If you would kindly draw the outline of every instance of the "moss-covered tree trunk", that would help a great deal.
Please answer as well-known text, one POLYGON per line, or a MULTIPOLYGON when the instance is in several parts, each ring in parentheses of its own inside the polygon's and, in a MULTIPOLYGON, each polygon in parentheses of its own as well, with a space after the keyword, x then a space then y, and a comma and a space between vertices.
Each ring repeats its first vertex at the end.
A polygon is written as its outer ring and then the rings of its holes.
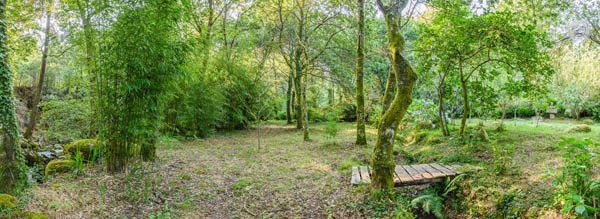
POLYGON ((357 116, 357 126, 356 145, 366 145, 367 143, 365 129, 365 120, 364 97, 363 79, 364 61, 364 28, 365 24, 364 17, 364 0, 358 0, 359 6, 359 15, 357 43, 357 53, 356 76, 356 88, 357 94, 356 96, 357 108, 356 112, 357 116))
MULTIPOLYGON (((295 103, 296 123, 296 128, 298 129, 302 129, 303 127, 303 117, 302 96, 302 88, 301 77, 295 76, 294 79, 294 87, 295 103)), ((295 73, 298 74, 298 72, 295 73)))
MULTIPOLYGON (((466 125, 466 123, 468 116, 470 113, 469 103, 467 85, 466 87, 466 82, 462 73, 462 69, 460 69, 461 73, 460 75, 461 79, 461 84, 463 100, 463 114, 461 120, 461 124, 460 128, 459 135, 463 135, 466 125)), ((461 64, 458 65, 462 65, 462 62, 461 64)))
POLYGON ((38 84, 35 91, 35 95, 32 104, 32 108, 30 112, 29 120, 26 131, 24 134, 24 138, 29 139, 27 140, 32 140, 33 132, 37 123, 37 119, 39 116, 39 109, 38 105, 40 101, 42 93, 46 71, 48 52, 49 39, 50 21, 51 16, 50 9, 50 2, 48 2, 46 13, 46 24, 44 33, 45 37, 43 47, 41 65, 40 74, 38 84))
POLYGON ((308 114, 307 103, 306 92, 308 81, 308 74, 304 74, 304 82, 302 95, 303 107, 303 116, 304 120, 303 133, 303 137, 304 141, 309 141, 310 139, 309 134, 309 130, 308 125, 309 127, 308 118, 308 114))
POLYGON ((292 87, 293 85, 292 78, 290 75, 288 78, 288 84, 286 96, 286 114, 287 124, 292 124, 292 101, 292 87))
POLYGON ((393 149, 394 139, 399 123, 403 118, 408 108, 412 101, 412 92, 417 76, 402 53, 404 46, 404 40, 401 34, 401 11, 406 5, 407 1, 397 0, 389 6, 384 6, 380 0, 376 0, 379 8, 383 13, 385 18, 389 46, 391 70, 395 73, 396 79, 395 87, 396 89, 395 96, 389 107, 385 112, 378 128, 378 134, 376 144, 373 150, 371 162, 372 172, 372 187, 379 189, 388 189, 393 188, 393 175, 395 167, 393 156, 393 149))
POLYGON ((12 193, 20 186, 25 184, 27 178, 25 172, 24 160, 19 142, 19 135, 17 123, 15 115, 15 109, 12 85, 13 76, 8 63, 7 27, 6 12, 6 0, 0 0, 0 124, 1 128, 0 157, 0 193, 12 193))

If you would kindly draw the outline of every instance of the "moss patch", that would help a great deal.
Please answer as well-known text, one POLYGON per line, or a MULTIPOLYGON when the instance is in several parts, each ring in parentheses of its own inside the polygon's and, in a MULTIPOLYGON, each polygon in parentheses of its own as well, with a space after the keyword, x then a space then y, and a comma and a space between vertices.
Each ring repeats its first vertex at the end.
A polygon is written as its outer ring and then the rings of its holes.
POLYGON ((82 140, 77 140, 67 145, 66 145, 64 149, 65 153, 70 154, 73 156, 79 151, 85 159, 91 159, 94 149, 99 147, 99 145, 96 139, 80 139, 82 140))
POLYGON ((591 132, 591 128, 587 125, 583 124, 582 125, 578 125, 571 127, 568 130, 567 128, 567 132, 571 133, 574 132, 580 132, 587 133, 591 132))
POLYGON ((45 169, 45 177, 47 177, 50 175, 57 173, 66 172, 72 170, 75 166, 76 165, 75 161, 69 160, 51 160, 47 165, 45 169))
POLYGON ((28 211, 24 213, 23 214, 23 218, 26 219, 48 219, 51 218, 47 215, 42 213, 36 212, 28 211))
POLYGON ((17 205, 17 198, 16 198, 13 196, 5 194, 0 194, 0 208, 4 209, 5 208, 15 208, 17 205))

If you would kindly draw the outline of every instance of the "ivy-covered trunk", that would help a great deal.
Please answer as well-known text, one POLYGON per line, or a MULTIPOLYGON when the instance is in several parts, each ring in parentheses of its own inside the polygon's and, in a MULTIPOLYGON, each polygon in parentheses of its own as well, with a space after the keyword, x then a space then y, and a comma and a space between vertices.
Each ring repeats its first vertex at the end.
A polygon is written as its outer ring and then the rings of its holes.
POLYGON ((401 15, 400 13, 407 3, 406 1, 397 0, 389 6, 384 6, 380 0, 377 0, 377 4, 385 17, 388 39, 391 69, 395 74, 396 78, 395 85, 396 91, 395 96, 389 107, 384 113, 378 129, 378 135, 376 144, 373 150, 371 162, 372 172, 372 187, 379 189, 388 189, 393 188, 393 174, 395 169, 395 165, 393 157, 393 149, 394 139, 399 123, 403 118, 409 106, 412 102, 412 95, 413 87, 417 79, 417 76, 402 53, 404 49, 404 40, 401 34, 401 15))
POLYGON ((0 124, 1 128, 0 157, 0 193, 13 193, 16 188, 25 184, 27 178, 25 172, 26 169, 19 141, 19 135, 17 123, 15 115, 15 109, 12 85, 13 76, 8 63, 7 26, 6 13, 6 0, 0 0, 0 124))
POLYGON ((294 86, 296 101, 296 117, 297 121, 296 126, 297 129, 302 129, 303 127, 303 104, 302 100, 303 94, 302 90, 303 88, 302 81, 303 69, 301 63, 301 53, 300 49, 297 49, 295 53, 294 60, 295 69, 294 82, 294 86))
POLYGON ((304 83, 302 95, 303 107, 303 114, 304 122, 303 133, 304 141, 309 141, 310 139, 309 135, 309 131, 308 124, 309 126, 308 119, 308 114, 307 103, 306 92, 308 81, 308 76, 306 73, 304 76, 304 83))
POLYGON ((358 32, 357 53, 356 76, 356 88, 357 94, 356 98, 357 104, 357 108, 356 112, 357 118, 357 128, 356 145, 366 145, 367 143, 365 129, 365 121, 364 98, 363 78, 364 62, 364 28, 365 24, 364 19, 364 0, 358 0, 359 4, 359 13, 358 32))

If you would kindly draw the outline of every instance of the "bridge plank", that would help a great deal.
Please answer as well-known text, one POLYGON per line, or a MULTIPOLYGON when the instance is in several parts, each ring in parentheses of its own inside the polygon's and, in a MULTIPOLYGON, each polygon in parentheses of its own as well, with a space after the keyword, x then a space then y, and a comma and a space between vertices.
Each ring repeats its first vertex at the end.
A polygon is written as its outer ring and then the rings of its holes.
POLYGON ((363 183, 371 183, 371 181, 369 171, 367 166, 360 166, 360 173, 362 180, 363 183))

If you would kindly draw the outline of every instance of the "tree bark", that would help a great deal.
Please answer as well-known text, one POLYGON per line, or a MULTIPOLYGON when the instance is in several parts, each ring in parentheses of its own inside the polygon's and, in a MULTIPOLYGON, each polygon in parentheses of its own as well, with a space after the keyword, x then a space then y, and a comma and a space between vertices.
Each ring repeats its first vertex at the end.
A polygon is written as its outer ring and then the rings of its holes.
POLYGON ((444 94, 442 89, 444 88, 438 88, 438 93, 439 105, 438 114, 440 118, 440 127, 444 136, 449 136, 449 131, 448 133, 447 125, 445 119, 445 115, 443 111, 443 96, 444 94))
POLYGON ((293 85, 291 76, 289 76, 288 79, 287 96, 286 94, 287 99, 286 100, 286 110, 287 116, 286 114, 287 124, 292 124, 292 115, 291 111, 292 105, 292 87, 293 85))
MULTIPOLYGON (((388 36, 390 55, 390 62, 392 69, 396 76, 396 94, 391 104, 384 114, 378 129, 378 134, 376 144, 373 150, 371 162, 372 172, 372 187, 379 189, 390 189, 394 187, 393 178, 393 174, 395 169, 395 165, 393 157, 393 149, 394 139, 399 123, 403 118, 408 108, 412 101, 412 95, 413 87, 418 76, 416 75, 406 59, 401 54, 404 49, 404 39, 401 34, 401 16, 400 11, 405 7, 396 8, 401 2, 401 0, 397 0, 395 5, 389 6, 383 6, 380 0, 376 1, 385 18, 386 26, 388 36)), ((407 1, 403 1, 401 5, 406 5, 407 1)))
POLYGON ((1 133, 0 157, 2 160, 0 163, 0 193, 14 193, 15 189, 25 184, 27 177, 25 173, 26 169, 22 152, 19 140, 19 133, 15 113, 15 109, 12 85, 13 76, 9 66, 8 59, 7 31, 6 8, 6 0, 0 0, 0 127, 1 133))
POLYGON ((357 107, 356 113, 357 115, 357 119, 356 123, 357 127, 356 144, 359 145, 366 145, 367 143, 365 129, 365 120, 364 97, 363 79, 364 61, 364 28, 365 24, 364 17, 364 0, 358 0, 359 6, 359 12, 358 32, 357 53, 356 76, 356 85, 357 97, 356 95, 357 107))
POLYGON ((303 109, 304 127, 303 131, 304 137, 304 141, 309 141, 310 139, 309 134, 309 130, 308 125, 309 127, 308 118, 307 102, 306 95, 306 90, 308 82, 308 76, 306 73, 304 76, 303 92, 302 93, 303 109))
POLYGON ((90 14, 86 10, 89 4, 87 0, 85 0, 85 8, 82 4, 80 0, 76 1, 79 12, 80 17, 84 32, 85 45, 86 49, 86 56, 85 58, 87 70, 90 78, 90 93, 91 99, 90 104, 92 111, 92 118, 90 131, 89 136, 95 136, 98 128, 97 126, 98 116, 97 102, 100 101, 96 98, 99 98, 97 86, 97 79, 95 63, 96 49, 93 40, 93 32, 90 21, 90 14))
POLYGON ((42 93, 44 81, 46 70, 48 51, 49 40, 50 20, 51 15, 50 10, 50 6, 49 4, 46 13, 46 17, 45 36, 42 54, 41 67, 38 85, 37 86, 36 91, 32 105, 32 108, 30 112, 30 116, 28 125, 25 133, 24 134, 24 138, 29 139, 27 140, 32 140, 33 132, 35 128, 37 122, 37 118, 39 115, 39 109, 38 105, 40 101, 42 93))
POLYGON ((468 91, 466 86, 466 82, 462 80, 462 74, 461 77, 461 84, 463 99, 463 103, 464 111, 461 120, 461 125, 459 135, 463 135, 466 124, 467 118, 470 113, 470 111, 468 99, 468 91))

